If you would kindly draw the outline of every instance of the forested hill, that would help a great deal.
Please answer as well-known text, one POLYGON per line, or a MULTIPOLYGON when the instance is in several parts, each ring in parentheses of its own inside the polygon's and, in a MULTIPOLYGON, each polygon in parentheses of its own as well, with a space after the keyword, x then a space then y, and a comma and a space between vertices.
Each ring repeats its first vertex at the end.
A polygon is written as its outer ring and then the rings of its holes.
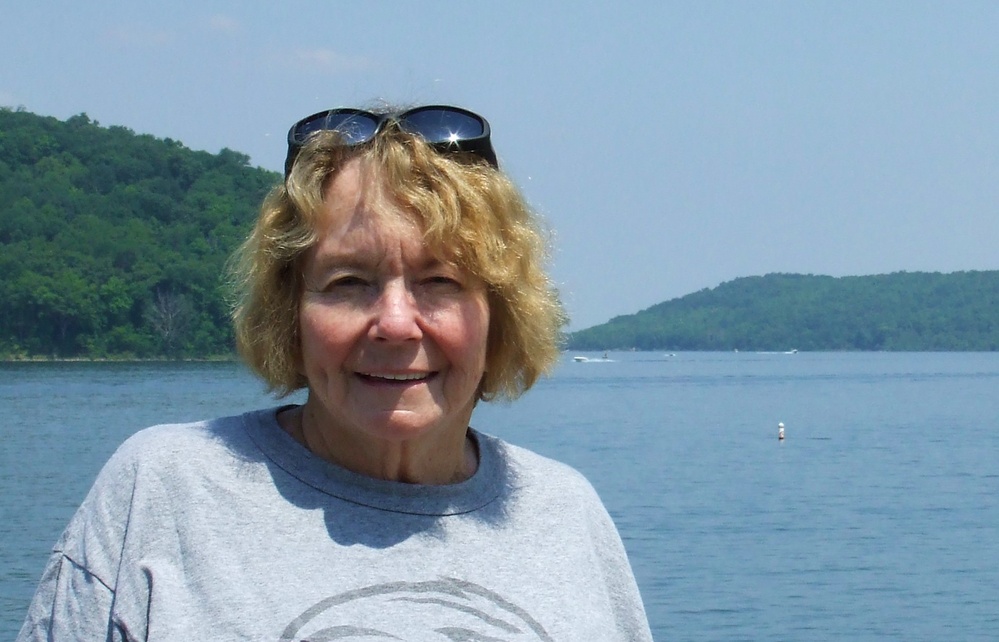
POLYGON ((657 305, 636 314, 616 317, 607 323, 571 334, 569 348, 579 350, 633 349, 644 350, 776 350, 999 351, 999 271, 943 273, 900 273, 882 275, 834 278, 827 276, 780 274, 741 278, 657 305))
POLYGON ((264 194, 281 178, 273 172, 250 167, 248 156, 225 148, 217 154, 190 150, 177 141, 136 134, 123 127, 103 127, 82 114, 62 121, 21 111, 0 108, 0 357, 201 357, 232 354, 232 339, 220 283, 224 262, 250 228, 264 194))
MULTIPOLYGON (((248 156, 225 148, 217 154, 190 150, 177 141, 136 134, 123 127, 103 127, 82 114, 64 121, 0 107, 0 358, 202 357, 232 355, 232 338, 221 280, 227 258, 249 230, 263 196, 281 177, 276 173, 249 166, 248 156)), ((911 273, 841 278, 780 274, 741 278, 570 335, 571 349, 716 350, 999 350, 999 271, 944 274, 911 273)))

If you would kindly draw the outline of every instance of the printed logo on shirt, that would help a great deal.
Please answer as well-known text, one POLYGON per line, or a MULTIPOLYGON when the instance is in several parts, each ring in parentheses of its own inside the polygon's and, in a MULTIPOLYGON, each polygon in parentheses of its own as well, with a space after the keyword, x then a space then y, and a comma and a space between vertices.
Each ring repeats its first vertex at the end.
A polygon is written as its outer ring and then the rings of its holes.
POLYGON ((279 642, 305 642, 311 640, 411 640, 415 634, 421 640, 496 642, 552 641, 544 628, 524 610, 494 592, 474 583, 452 578, 418 582, 390 582, 357 589, 326 598, 309 608, 286 627, 279 642))

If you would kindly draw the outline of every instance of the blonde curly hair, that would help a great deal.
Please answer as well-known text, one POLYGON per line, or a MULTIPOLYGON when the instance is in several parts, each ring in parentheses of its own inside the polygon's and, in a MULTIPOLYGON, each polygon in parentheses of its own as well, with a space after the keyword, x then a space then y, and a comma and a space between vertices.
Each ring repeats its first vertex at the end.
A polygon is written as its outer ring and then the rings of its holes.
POLYGON ((502 172, 468 154, 441 154, 421 139, 389 124, 364 146, 346 146, 335 132, 318 132, 305 143, 285 181, 266 196, 254 229, 232 258, 230 274, 235 297, 232 315, 238 351, 250 368, 265 380, 273 391, 283 396, 309 385, 300 368, 299 305, 303 289, 303 264, 307 250, 317 242, 318 219, 327 186, 348 161, 360 157, 378 169, 386 191, 416 222, 429 252, 467 271, 486 285, 490 316, 485 373, 480 386, 480 399, 517 398, 557 364, 566 316, 557 291, 545 271, 548 254, 547 238, 537 218, 511 180, 502 172))

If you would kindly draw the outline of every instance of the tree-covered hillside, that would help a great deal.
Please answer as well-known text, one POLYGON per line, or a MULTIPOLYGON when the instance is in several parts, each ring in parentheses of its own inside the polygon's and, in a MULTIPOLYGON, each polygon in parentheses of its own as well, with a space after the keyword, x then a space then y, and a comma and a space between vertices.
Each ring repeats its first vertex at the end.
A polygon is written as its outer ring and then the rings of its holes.
POLYGON ((637 314, 617 317, 605 324, 571 334, 568 347, 579 350, 627 349, 652 350, 782 350, 999 351, 999 271, 951 273, 897 273, 885 275, 835 278, 826 276, 782 274, 742 278, 654 306, 637 314))
POLYGON ((190 150, 177 141, 136 134, 123 127, 103 127, 82 114, 63 121, 18 110, 0 109, 0 302, 0 356, 103 357, 202 357, 232 353, 232 337, 219 281, 226 259, 248 230, 265 193, 280 177, 275 173, 249 166, 249 157, 224 148, 218 155, 190 150))
MULTIPOLYGON (((231 355, 232 339, 221 276, 228 257, 249 230, 263 196, 281 178, 278 174, 249 166, 249 157, 226 148, 217 154, 192 151, 176 141, 137 134, 123 127, 102 127, 82 114, 64 121, 0 107, 0 358, 201 357, 231 355)), ((840 278, 781 274, 737 279, 571 335, 570 349, 725 350, 999 350, 999 271, 946 274, 904 273, 877 276, 840 278)))

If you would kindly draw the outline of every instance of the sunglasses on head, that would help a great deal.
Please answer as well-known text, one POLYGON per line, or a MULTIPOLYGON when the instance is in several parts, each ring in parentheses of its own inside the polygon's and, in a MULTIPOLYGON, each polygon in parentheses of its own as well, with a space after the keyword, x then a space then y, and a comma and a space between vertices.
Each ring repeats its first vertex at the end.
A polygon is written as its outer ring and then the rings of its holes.
POLYGON ((497 158, 490 142, 490 127, 486 120, 473 112, 453 106, 433 105, 418 107, 397 113, 380 114, 353 108, 340 108, 323 111, 304 118, 293 125, 288 134, 288 153, 285 165, 285 177, 287 178, 298 154, 310 135, 319 131, 333 131, 340 135, 345 145, 354 146, 369 142, 389 123, 394 123, 403 131, 420 137, 438 151, 444 153, 462 152, 474 154, 498 168, 497 158))

